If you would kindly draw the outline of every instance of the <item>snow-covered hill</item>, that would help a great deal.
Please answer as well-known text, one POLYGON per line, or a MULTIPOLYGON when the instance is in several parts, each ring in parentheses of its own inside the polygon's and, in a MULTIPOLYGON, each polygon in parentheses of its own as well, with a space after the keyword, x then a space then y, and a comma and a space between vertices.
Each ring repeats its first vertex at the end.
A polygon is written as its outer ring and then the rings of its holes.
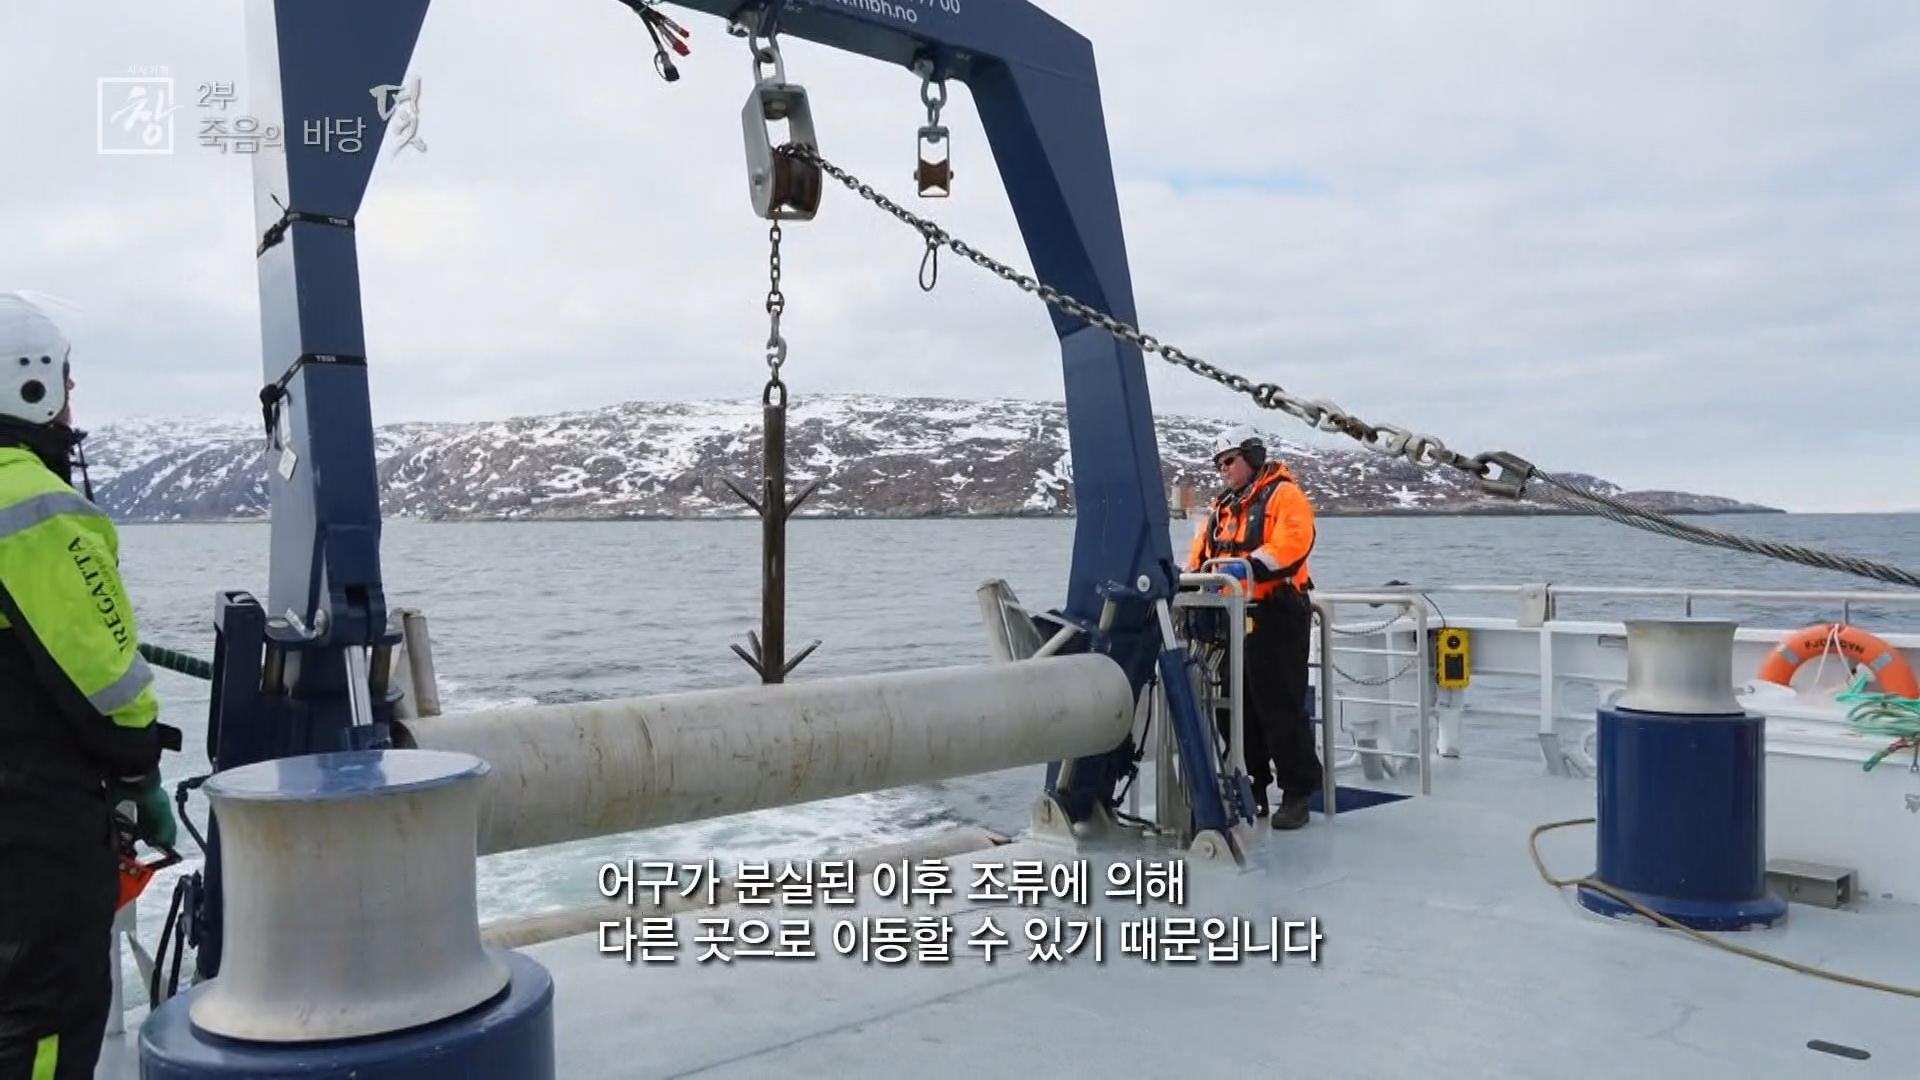
MULTIPOLYGON (((751 515, 721 481, 730 477, 751 493, 758 483, 761 413, 759 401, 631 402, 588 412, 480 423, 392 425, 377 430, 376 447, 384 516, 435 520, 699 517, 751 515)), ((973 401, 843 395, 791 399, 787 459, 792 491, 816 478, 822 484, 801 508, 801 515, 873 516, 1052 515, 1072 512, 1064 407, 1057 403, 1005 400, 973 401)), ((93 429, 85 445, 97 496, 117 520, 171 522, 262 517, 267 513, 269 460, 261 421, 147 419, 93 429)), ((1488 498, 1452 470, 1430 473, 1361 449, 1329 450, 1301 445, 1268 433, 1322 513, 1505 512, 1549 507, 1488 498)), ((1157 418, 1164 477, 1170 491, 1183 482, 1203 500, 1217 482, 1208 463, 1209 442, 1225 426, 1217 420, 1170 416, 1157 418)), ((1650 491, 1629 499, 1662 512, 1732 512, 1766 510, 1710 496, 1650 491)), ((1588 477, 1572 477, 1614 495, 1621 489, 1588 477)))

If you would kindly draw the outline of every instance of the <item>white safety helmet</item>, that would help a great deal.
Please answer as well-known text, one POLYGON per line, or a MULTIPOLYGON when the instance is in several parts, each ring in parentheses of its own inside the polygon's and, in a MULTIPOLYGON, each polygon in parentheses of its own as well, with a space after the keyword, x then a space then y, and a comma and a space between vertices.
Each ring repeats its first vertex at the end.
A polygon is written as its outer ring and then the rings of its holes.
POLYGON ((17 293, 0 293, 0 415, 35 425, 49 424, 66 408, 68 363, 71 346, 66 335, 40 306, 17 293))
POLYGON ((1226 429, 1216 437, 1212 445, 1211 460, 1217 466, 1221 457, 1226 453, 1237 450, 1244 453, 1250 465, 1257 469, 1265 463, 1266 451, 1264 439, 1259 432, 1249 426, 1241 425, 1226 429))

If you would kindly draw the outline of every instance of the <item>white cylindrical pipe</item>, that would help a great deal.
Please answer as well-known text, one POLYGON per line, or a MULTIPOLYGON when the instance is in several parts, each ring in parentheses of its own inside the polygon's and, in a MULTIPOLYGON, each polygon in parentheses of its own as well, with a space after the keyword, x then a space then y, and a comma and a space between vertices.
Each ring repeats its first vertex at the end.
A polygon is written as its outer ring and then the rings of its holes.
POLYGON ((510 980, 506 966, 482 948, 477 920, 475 835, 479 800, 488 764, 470 755, 402 750, 320 754, 263 762, 218 772, 204 785, 220 827, 223 880, 223 956, 219 974, 189 1009, 192 1022, 206 1032, 245 1041, 306 1042, 366 1037, 423 1025, 457 1015, 495 996, 510 980))
POLYGON ((505 852, 1104 753, 1124 741, 1133 720, 1133 693, 1124 671, 1104 654, 1081 655, 596 702, 504 709, 409 722, 405 726, 418 747, 470 753, 493 765, 481 800, 478 852, 505 852))
POLYGON ((427 620, 422 612, 406 608, 402 613, 403 644, 409 668, 409 674, 413 695, 413 711, 417 717, 431 717, 440 715, 441 709, 427 620))

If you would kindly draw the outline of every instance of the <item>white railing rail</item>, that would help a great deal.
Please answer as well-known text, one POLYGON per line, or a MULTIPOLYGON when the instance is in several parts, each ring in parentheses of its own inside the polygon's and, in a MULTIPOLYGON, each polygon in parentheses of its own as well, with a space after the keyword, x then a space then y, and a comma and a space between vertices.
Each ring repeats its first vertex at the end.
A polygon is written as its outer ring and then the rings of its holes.
POLYGON ((1669 608, 1647 614, 1695 615, 1695 604, 1704 601, 1726 601, 1761 607, 1798 607, 1832 612, 1837 621, 1852 622, 1854 606, 1885 606, 1920 609, 1920 592, 1727 589, 1635 586, 1566 586, 1543 583, 1505 585, 1473 584, 1426 587, 1388 587, 1372 591, 1403 595, 1513 597, 1518 604, 1516 617, 1526 624, 1535 618, 1544 621, 1555 619, 1558 599, 1623 600, 1669 600, 1677 603, 1678 612, 1669 608))
MULTIPOLYGON (((1625 686, 1625 627, 1621 621, 1559 619, 1560 600, 1669 602, 1633 605, 1635 616, 1694 616, 1706 602, 1781 613, 1778 625, 1756 625, 1747 617, 1736 635, 1734 684, 1748 683, 1777 642, 1808 624, 1823 621, 1852 622, 1860 608, 1916 613, 1911 622, 1880 615, 1867 628, 1900 651, 1920 669, 1920 593, 1661 588, 1524 584, 1387 587, 1363 592, 1315 591, 1316 604, 1332 625, 1316 639, 1316 713, 1338 731, 1336 769, 1360 768, 1369 781, 1380 781, 1417 766, 1423 794, 1430 793, 1432 757, 1460 756, 1464 723, 1532 719, 1547 771, 1561 776, 1591 776, 1594 710, 1625 686), (1433 677, 1431 640, 1442 628, 1468 631, 1471 683, 1465 690, 1439 689, 1433 677), (1458 614, 1443 600, 1465 596, 1511 597, 1516 607, 1507 615, 1458 614)), ((1846 669, 1837 656, 1809 660, 1822 685, 1843 681, 1846 669)))

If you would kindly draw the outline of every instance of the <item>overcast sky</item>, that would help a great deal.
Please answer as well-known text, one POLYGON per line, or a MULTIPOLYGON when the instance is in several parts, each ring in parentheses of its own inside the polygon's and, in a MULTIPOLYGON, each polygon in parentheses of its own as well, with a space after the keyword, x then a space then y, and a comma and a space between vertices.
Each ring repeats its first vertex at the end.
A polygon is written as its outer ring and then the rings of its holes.
MULTIPOLYGON (((1920 509, 1920 5, 1896 2, 1530 4, 1263 0, 1041 0, 1095 43, 1144 329, 1222 367, 1474 450, 1498 448, 1638 486, 1701 490, 1802 510, 1920 509)), ((694 35, 677 85, 657 78, 643 24, 615 0, 440 0, 413 59, 426 152, 385 150, 358 224, 375 421, 485 418, 597 407, 621 400, 756 396, 764 379, 766 225, 748 209, 739 110, 751 83, 746 47, 714 19, 669 8, 694 35)), ((36 288, 78 305, 77 404, 83 427, 134 415, 256 415, 261 372, 249 160, 196 145, 199 83, 235 82, 243 115, 251 94, 241 2, 11 1, 0 8, 9 167, 0 171, 0 288, 36 288), (162 67, 182 96, 171 156, 99 156, 95 79, 162 67)), ((932 295, 915 284, 922 246, 914 233, 835 185, 817 221, 788 227, 785 266, 792 391, 1060 398, 1059 356, 1040 302, 948 255, 932 295)), ((789 40, 787 74, 808 89, 827 156, 1006 263, 1030 265, 967 90, 953 86, 945 119, 954 131, 955 197, 940 203, 912 197, 918 79, 876 62, 789 40)), ((1297 436, 1302 426, 1150 357, 1155 411, 1252 419, 1297 436)))

